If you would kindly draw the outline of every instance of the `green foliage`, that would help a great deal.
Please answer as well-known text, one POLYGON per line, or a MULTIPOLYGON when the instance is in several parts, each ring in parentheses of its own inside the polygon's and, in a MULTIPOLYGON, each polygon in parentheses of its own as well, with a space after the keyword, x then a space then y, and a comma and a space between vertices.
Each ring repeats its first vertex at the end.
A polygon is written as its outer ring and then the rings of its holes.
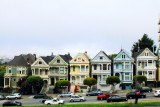
POLYGON ((120 83, 120 80, 118 76, 109 76, 106 80, 106 84, 109 84, 114 86, 119 83, 120 83))
POLYGON ((57 86, 62 88, 63 87, 70 86, 72 84, 67 80, 60 80, 56 82, 56 84, 57 86))
POLYGON ((138 51, 138 44, 141 50, 142 49, 149 48, 153 53, 153 49, 155 54, 156 49, 156 46, 154 44, 154 39, 153 41, 150 37, 149 39, 147 34, 144 34, 142 38, 137 41, 139 42, 135 42, 132 47, 132 57, 136 51, 137 53, 138 51))
POLYGON ((97 80, 94 78, 88 78, 84 79, 83 83, 84 85, 88 85, 90 87, 93 85, 97 84, 97 80))
POLYGON ((110 54, 112 55, 108 55, 108 56, 110 59, 114 59, 117 55, 118 54, 110 54))
POLYGON ((1 67, 0 65, 0 72, 6 72, 6 65, 2 65, 1 67))
POLYGON ((12 87, 7 87, 3 89, 2 93, 12 93, 13 89, 12 87))
POLYGON ((3 87, 4 85, 4 76, 5 72, 4 71, 0 71, 0 86, 3 87))
POLYGON ((26 81, 25 87, 28 88, 25 90, 30 90, 34 89, 35 92, 38 93, 41 91, 41 87, 42 88, 44 83, 42 78, 38 76, 29 76, 26 81))
POLYGON ((135 76, 134 76, 133 80, 135 83, 138 82, 141 84, 142 83, 146 81, 147 81, 147 77, 142 75, 137 75, 135 76))

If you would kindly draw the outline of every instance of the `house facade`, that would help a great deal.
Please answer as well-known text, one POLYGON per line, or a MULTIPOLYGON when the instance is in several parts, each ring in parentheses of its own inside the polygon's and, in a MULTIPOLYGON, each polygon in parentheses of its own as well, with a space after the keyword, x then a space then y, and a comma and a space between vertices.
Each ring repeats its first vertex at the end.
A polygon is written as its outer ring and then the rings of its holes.
POLYGON ((159 26, 158 36, 159 40, 158 41, 158 81, 160 81, 160 20, 159 18, 158 28, 159 26))
POLYGON ((97 81, 97 89, 100 89, 102 91, 106 91, 110 90, 110 86, 106 84, 106 78, 110 76, 111 76, 111 60, 108 56, 104 51, 101 51, 92 59, 91 64, 92 77, 96 79, 97 81))
POLYGON ((143 75, 147 77, 147 81, 145 85, 150 86, 154 86, 154 84, 157 79, 156 80, 157 70, 156 63, 158 59, 158 57, 152 52, 147 48, 146 48, 142 50, 141 50, 134 55, 136 64, 136 75, 143 75))
POLYGON ((57 82, 55 81, 64 80, 69 80, 69 77, 68 79, 70 70, 69 61, 73 58, 69 55, 71 54, 66 54, 64 55, 57 55, 52 61, 51 60, 49 64, 50 68, 49 75, 48 75, 49 77, 50 85, 53 85, 57 82))
POLYGON ((121 50, 115 58, 114 57, 113 64, 113 72, 114 76, 118 76, 120 80, 120 84, 117 85, 117 89, 119 87, 121 89, 129 89, 133 88, 131 86, 133 82, 133 67, 134 59, 130 56, 128 52, 127 52, 123 49, 121 49, 121 50))
POLYGON ((84 91, 82 92, 88 91, 88 87, 87 86, 83 84, 83 80, 88 77, 89 77, 90 71, 90 59, 86 52, 84 53, 78 53, 70 62, 70 81, 72 85, 71 87, 71 91, 77 92, 80 91, 84 91))
POLYGON ((15 56, 14 59, 9 62, 6 67, 6 72, 4 76, 4 88, 9 87, 18 88, 17 83, 18 81, 24 77, 28 76, 26 75, 31 75, 31 64, 36 60, 36 56, 31 54, 26 54, 28 55, 21 54, 23 55, 15 56))
POLYGON ((53 55, 49 56, 42 56, 38 58, 37 59, 31 66, 32 71, 32 75, 40 76, 46 84, 51 84, 51 82, 49 78, 49 75, 50 71, 49 73, 50 69, 49 62, 54 59, 55 56, 53 55))

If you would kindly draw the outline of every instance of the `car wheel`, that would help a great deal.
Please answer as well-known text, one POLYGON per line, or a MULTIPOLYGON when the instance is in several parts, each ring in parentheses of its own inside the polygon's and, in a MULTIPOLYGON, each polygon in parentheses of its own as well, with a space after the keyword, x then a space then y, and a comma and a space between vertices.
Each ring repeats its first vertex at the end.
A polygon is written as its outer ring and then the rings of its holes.
POLYGON ((47 105, 51 105, 49 102, 47 105))
POLYGON ((17 97, 14 99, 19 99, 17 97))
POLYGON ((132 96, 128 97, 131 99, 132 99, 132 96))
POLYGON ((125 99, 125 101, 128 101, 128 99, 125 99))
POLYGON ((82 100, 81 98, 80 102, 84 101, 82 100))
POLYGON ((70 102, 75 102, 72 100, 70 100, 70 102))
POLYGON ((157 96, 160 97, 160 94, 157 96))

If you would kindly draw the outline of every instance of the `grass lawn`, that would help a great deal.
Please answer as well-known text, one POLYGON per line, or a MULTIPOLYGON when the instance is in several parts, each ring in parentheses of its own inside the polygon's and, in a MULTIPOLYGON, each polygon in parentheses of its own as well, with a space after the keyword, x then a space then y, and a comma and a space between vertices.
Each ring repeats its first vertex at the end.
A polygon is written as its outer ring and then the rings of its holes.
POLYGON ((159 106, 160 107, 160 102, 142 102, 137 104, 131 103, 106 103, 92 104, 71 104, 57 105, 43 105, 39 106, 41 105, 35 106, 22 106, 25 107, 144 107, 151 106, 149 107, 153 106, 157 106, 158 107, 159 106))

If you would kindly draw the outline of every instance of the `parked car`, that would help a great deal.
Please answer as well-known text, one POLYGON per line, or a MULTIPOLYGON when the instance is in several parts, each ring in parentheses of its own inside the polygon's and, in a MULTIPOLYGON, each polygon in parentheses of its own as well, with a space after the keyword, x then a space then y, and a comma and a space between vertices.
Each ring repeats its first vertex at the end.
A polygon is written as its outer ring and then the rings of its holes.
POLYGON ((38 93, 38 94, 33 97, 33 98, 37 99, 38 98, 42 98, 46 97, 46 94, 44 93, 38 93))
POLYGON ((70 99, 70 102, 81 101, 79 102, 85 101, 87 100, 83 97, 79 95, 72 95, 70 99))
POLYGON ((59 97, 70 97, 75 93, 71 92, 65 92, 61 94, 60 93, 59 97))
POLYGON ((156 90, 154 93, 154 96, 158 97, 156 96, 160 97, 160 90, 156 90))
POLYGON ((95 96, 103 94, 102 91, 96 90, 89 92, 86 93, 86 96, 95 96))
POLYGON ((43 103, 47 100, 52 100, 53 98, 54 97, 46 96, 39 102, 41 102, 43 103))
POLYGON ((65 103, 64 100, 61 100, 57 98, 55 98, 51 100, 47 100, 43 103, 47 105, 58 104, 64 104, 65 103))
POLYGON ((102 94, 97 96, 97 100, 106 100, 111 96, 118 96, 113 94, 114 95, 112 95, 104 93, 102 94))
MULTIPOLYGON (((136 98, 136 91, 132 92, 130 92, 126 94, 126 97, 129 99, 136 98)), ((142 93, 141 92, 139 96, 138 94, 138 98, 146 98, 146 94, 142 93)))
POLYGON ((22 106, 22 103, 20 102, 15 101, 11 100, 11 101, 4 102, 2 106, 4 107, 5 106, 22 106))
POLYGON ((107 101, 108 102, 120 102, 127 101, 129 100, 125 97, 117 96, 112 96, 108 98, 107 101))
POLYGON ((21 98, 21 94, 19 93, 16 93, 6 96, 6 99, 20 99, 21 98))
POLYGON ((138 91, 143 92, 152 92, 153 91, 152 88, 142 88, 138 91))
POLYGON ((4 100, 5 98, 5 96, 4 95, 0 95, 0 100, 4 100))

